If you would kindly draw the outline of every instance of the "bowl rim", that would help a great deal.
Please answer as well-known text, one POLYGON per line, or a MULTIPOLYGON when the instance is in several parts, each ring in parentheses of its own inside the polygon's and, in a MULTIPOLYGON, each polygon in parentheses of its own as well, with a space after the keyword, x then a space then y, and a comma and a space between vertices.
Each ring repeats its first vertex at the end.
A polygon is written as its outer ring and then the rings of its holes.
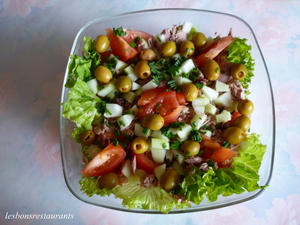
MULTIPOLYGON (((239 17, 235 15, 228 13, 211 10, 202 9, 186 8, 152 8, 154 9, 149 9, 132 11, 124 13, 119 13, 115 14, 105 17, 100 17, 92 20, 88 22, 79 29, 73 41, 72 47, 69 54, 72 54, 76 47, 76 41, 82 32, 84 30, 95 23, 112 19, 114 19, 126 16, 131 16, 136 14, 156 12, 159 11, 188 11, 201 12, 213 14, 217 14, 226 16, 234 18, 240 21, 247 26, 250 31, 257 48, 258 52, 261 57, 262 62, 267 76, 268 86, 271 98, 272 108, 272 122, 273 128, 271 136, 272 136, 272 145, 270 151, 271 151, 270 166, 270 172, 268 176, 264 185, 268 186, 271 180, 274 168, 275 150, 276 125, 274 97, 273 92, 272 85, 269 72, 261 49, 255 34, 252 28, 246 21, 239 17)), ((63 154, 64 149, 62 141, 63 137, 63 126, 62 128, 63 121, 67 120, 62 115, 63 109, 62 104, 64 101, 65 94, 68 92, 68 88, 64 87, 68 76, 68 67, 70 60, 69 56, 67 63, 67 68, 66 66, 62 87, 60 105, 60 147, 62 166, 63 174, 65 182, 70 192, 79 200, 92 205, 106 208, 114 210, 132 213, 151 214, 162 214, 164 213, 155 210, 135 209, 129 209, 122 206, 118 208, 99 203, 95 203, 81 198, 72 188, 68 180, 66 172, 66 165, 65 160, 63 154)), ((190 213, 204 211, 221 208, 245 202, 255 198, 261 194, 266 189, 264 188, 257 190, 252 192, 253 194, 249 196, 242 199, 233 200, 232 202, 225 203, 222 205, 213 206, 209 206, 204 208, 189 208, 173 211, 172 209, 168 214, 190 213)))

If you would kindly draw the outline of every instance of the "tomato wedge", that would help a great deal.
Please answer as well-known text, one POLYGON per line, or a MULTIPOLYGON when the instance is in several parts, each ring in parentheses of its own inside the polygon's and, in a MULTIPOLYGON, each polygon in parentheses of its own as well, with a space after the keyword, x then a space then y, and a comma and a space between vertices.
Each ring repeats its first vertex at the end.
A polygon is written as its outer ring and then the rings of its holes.
POLYGON ((216 162, 219 163, 219 162, 223 162, 231 158, 235 155, 235 153, 232 149, 226 148, 222 146, 218 143, 213 141, 205 135, 202 135, 202 142, 200 143, 201 147, 204 151, 201 155, 204 159, 213 159, 215 163, 216 162))
POLYGON ((159 87, 157 88, 151 89, 147 91, 144 92, 141 96, 137 104, 140 106, 144 106, 149 103, 157 97, 158 95, 163 93, 166 92, 167 88, 168 87, 159 87))
POLYGON ((95 156, 85 167, 81 172, 83 174, 92 177, 100 176, 104 174, 112 171, 121 164, 121 163, 124 159, 126 155, 126 153, 120 144, 118 146, 114 146, 112 142, 110 144, 95 156))
POLYGON ((148 33, 143 31, 137 30, 126 30, 126 35, 122 37, 126 42, 130 44, 131 43, 136 41, 134 40, 138 37, 142 38, 147 41, 151 38, 153 38, 151 37, 153 36, 148 33))
POLYGON ((110 29, 106 29, 107 35, 110 39, 110 47, 112 51, 112 52, 115 56, 119 56, 121 61, 126 61, 135 57, 138 53, 135 49, 128 44, 121 36, 115 36, 112 30, 110 29))
POLYGON ((194 63, 199 67, 205 66, 204 65, 205 63, 208 58, 211 59, 215 58, 218 54, 231 44, 234 40, 234 39, 230 33, 228 36, 223 37, 219 39, 214 42, 198 56, 193 59, 194 63))
POLYGON ((143 153, 141 154, 135 154, 136 158, 136 162, 138 170, 139 169, 141 169, 147 172, 148 173, 154 173, 154 169, 158 166, 160 165, 158 164, 157 164, 149 158, 143 153))

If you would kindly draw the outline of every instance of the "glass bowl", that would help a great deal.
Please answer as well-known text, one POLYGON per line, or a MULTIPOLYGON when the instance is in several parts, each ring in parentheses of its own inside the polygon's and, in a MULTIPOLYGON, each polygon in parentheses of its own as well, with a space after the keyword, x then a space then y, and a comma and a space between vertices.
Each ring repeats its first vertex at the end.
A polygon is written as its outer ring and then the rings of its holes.
MULTIPOLYGON (((200 30, 208 36, 215 37, 217 33, 222 36, 226 36, 231 28, 234 36, 248 39, 248 44, 252 45, 252 55, 255 60, 255 69, 250 90, 252 94, 248 97, 255 103, 255 111, 251 116, 253 123, 250 131, 261 134, 261 142, 268 147, 260 169, 260 178, 259 185, 267 185, 270 180, 272 172, 274 157, 275 125, 274 106, 273 98, 269 75, 266 66, 265 62, 254 33, 250 26, 243 20, 235 16, 223 13, 204 10, 188 9, 160 9, 140 11, 117 15, 107 18, 101 18, 93 20, 82 27, 76 36, 71 50, 71 54, 81 55, 84 44, 83 39, 84 36, 89 36, 94 39, 98 34, 105 33, 105 28, 123 27, 129 29, 142 30, 152 34, 158 34, 165 28, 170 28, 174 25, 181 24, 186 21, 192 22, 200 30)), ((132 209, 127 209, 122 206, 121 199, 117 199, 112 196, 106 197, 95 196, 89 197, 82 193, 78 182, 81 177, 80 172, 82 168, 80 148, 82 147, 72 139, 72 132, 75 126, 72 122, 60 116, 60 127, 61 149, 64 177, 69 190, 79 199, 86 203, 117 210, 141 213, 161 213, 154 210, 132 209)), ((227 197, 219 197, 217 201, 211 202, 204 201, 200 204, 184 210, 173 209, 168 213, 180 213, 193 212, 213 209, 247 201, 258 196, 265 189, 261 189, 250 193, 246 192, 238 195, 234 195, 227 197)), ((62 93, 61 102, 67 101, 68 89, 63 86, 62 93)), ((68 72, 66 68, 64 83, 66 83, 68 72)))

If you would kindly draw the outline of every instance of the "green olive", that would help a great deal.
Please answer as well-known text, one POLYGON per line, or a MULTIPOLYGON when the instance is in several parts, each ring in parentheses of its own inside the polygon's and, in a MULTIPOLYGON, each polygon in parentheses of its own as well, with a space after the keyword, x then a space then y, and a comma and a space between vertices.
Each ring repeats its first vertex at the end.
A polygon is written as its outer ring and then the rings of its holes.
POLYGON ((142 125, 147 128, 151 130, 158 130, 162 128, 164 124, 164 119, 161 115, 157 114, 149 114, 145 116, 142 121, 142 125))
POLYGON ((120 76, 117 80, 115 84, 116 87, 119 92, 124 93, 128 92, 130 91, 132 86, 132 82, 130 78, 127 76, 120 76))
POLYGON ((140 59, 143 60, 152 61, 154 60, 156 56, 154 51, 152 49, 148 48, 149 49, 143 49, 140 53, 140 59))
POLYGON ((183 94, 187 102, 188 101, 192 101, 196 99, 198 95, 198 88, 192 83, 186 83, 181 86, 181 91, 183 94))
POLYGON ((236 64, 233 64, 230 69, 230 74, 234 79, 239 80, 243 79, 246 75, 247 75, 248 71, 245 65, 240 63, 236 64))
POLYGON ((175 169, 167 169, 163 174, 161 178, 160 185, 164 190, 168 192, 175 189, 178 185, 180 182, 180 177, 178 173, 175 169))
POLYGON ((141 154, 147 151, 149 147, 149 143, 147 139, 148 138, 142 137, 137 137, 132 141, 131 146, 131 148, 133 152, 137 154, 141 154))
POLYGON ((206 44, 207 40, 206 36, 202 33, 200 32, 198 32, 194 34, 192 40, 192 41, 194 44, 196 48, 198 48, 202 47, 206 44))
POLYGON ((254 105, 251 101, 247 99, 243 99, 238 102, 238 107, 237 105, 238 112, 239 112, 244 115, 249 116, 254 110, 254 105))
POLYGON ((159 52, 162 57, 166 57, 167 58, 173 56, 176 52, 176 46, 175 42, 171 41, 166 41, 168 42, 163 43, 160 48, 160 51, 159 52))
POLYGON ((180 48, 180 52, 181 56, 186 57, 190 57, 194 54, 195 48, 194 43, 191 41, 185 41, 181 43, 180 48))
POLYGON ((242 129, 238 127, 229 127, 227 128, 226 128, 222 135, 224 140, 228 142, 230 144, 238 144, 244 140, 244 138, 245 138, 243 129, 242 129))
POLYGON ((188 140, 184 141, 184 142, 181 147, 181 150, 183 150, 184 154, 190 156, 194 156, 198 154, 200 150, 200 146, 199 142, 198 142, 191 140, 188 140))
POLYGON ((97 80, 103 83, 109 83, 113 76, 111 71, 105 66, 101 65, 97 67, 95 71, 95 76, 97 80))
POLYGON ((81 132, 80 139, 80 143, 84 145, 89 146, 92 144, 93 144, 94 141, 96 137, 95 133, 91 130, 88 130, 84 131, 82 134, 81 132))
POLYGON ((148 78, 151 74, 150 66, 148 65, 148 61, 144 60, 140 60, 136 65, 135 67, 135 71, 138 77, 142 79, 144 79, 148 78))
POLYGON ((206 78, 211 81, 214 81, 218 79, 220 75, 220 68, 218 64, 215 60, 209 59, 208 58, 204 65, 203 69, 203 73, 206 78))
POLYGON ((95 48, 98 53, 103 53, 109 48, 110 44, 110 38, 109 40, 108 36, 104 35, 101 35, 97 36, 94 42, 94 44, 93 42, 95 48))
POLYGON ((119 178, 117 174, 113 173, 107 173, 103 175, 98 179, 98 185, 100 189, 112 189, 118 184, 119 180, 119 178))
POLYGON ((242 129, 243 129, 244 132, 248 131, 251 125, 251 121, 249 117, 244 115, 242 115, 238 117, 234 120, 234 126, 239 127, 242 129))

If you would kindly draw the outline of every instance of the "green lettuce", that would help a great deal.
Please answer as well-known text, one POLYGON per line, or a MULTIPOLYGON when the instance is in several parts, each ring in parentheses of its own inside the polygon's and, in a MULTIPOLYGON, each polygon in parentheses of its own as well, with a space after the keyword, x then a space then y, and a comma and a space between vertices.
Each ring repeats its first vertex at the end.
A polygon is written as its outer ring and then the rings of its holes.
POLYGON ((91 37, 84 37, 83 39, 85 43, 84 48, 83 56, 82 57, 74 54, 70 56, 70 61, 68 65, 68 76, 67 81, 65 85, 65 87, 70 88, 74 86, 78 78, 86 82, 92 79, 95 70, 100 63, 101 58, 99 54, 95 51, 91 37))
POLYGON ((92 123, 94 119, 99 117, 100 115, 97 109, 101 100, 100 98, 93 94, 86 82, 82 81, 81 79, 77 79, 77 81, 73 87, 69 90, 68 95, 68 100, 62 104, 63 108, 63 114, 62 112, 63 117, 67 118, 76 123, 77 127, 82 127, 89 131, 92 127, 92 123))
POLYGON ((245 94, 248 95, 250 94, 249 88, 250 82, 251 84, 251 79, 254 75, 253 70, 254 72, 254 65, 255 65, 253 57, 252 59, 251 51, 252 47, 246 43, 248 39, 242 39, 238 37, 235 37, 234 41, 228 46, 227 55, 227 60, 228 62, 237 63, 241 63, 245 65, 248 71, 246 77, 241 80, 241 83, 245 91, 245 94))

